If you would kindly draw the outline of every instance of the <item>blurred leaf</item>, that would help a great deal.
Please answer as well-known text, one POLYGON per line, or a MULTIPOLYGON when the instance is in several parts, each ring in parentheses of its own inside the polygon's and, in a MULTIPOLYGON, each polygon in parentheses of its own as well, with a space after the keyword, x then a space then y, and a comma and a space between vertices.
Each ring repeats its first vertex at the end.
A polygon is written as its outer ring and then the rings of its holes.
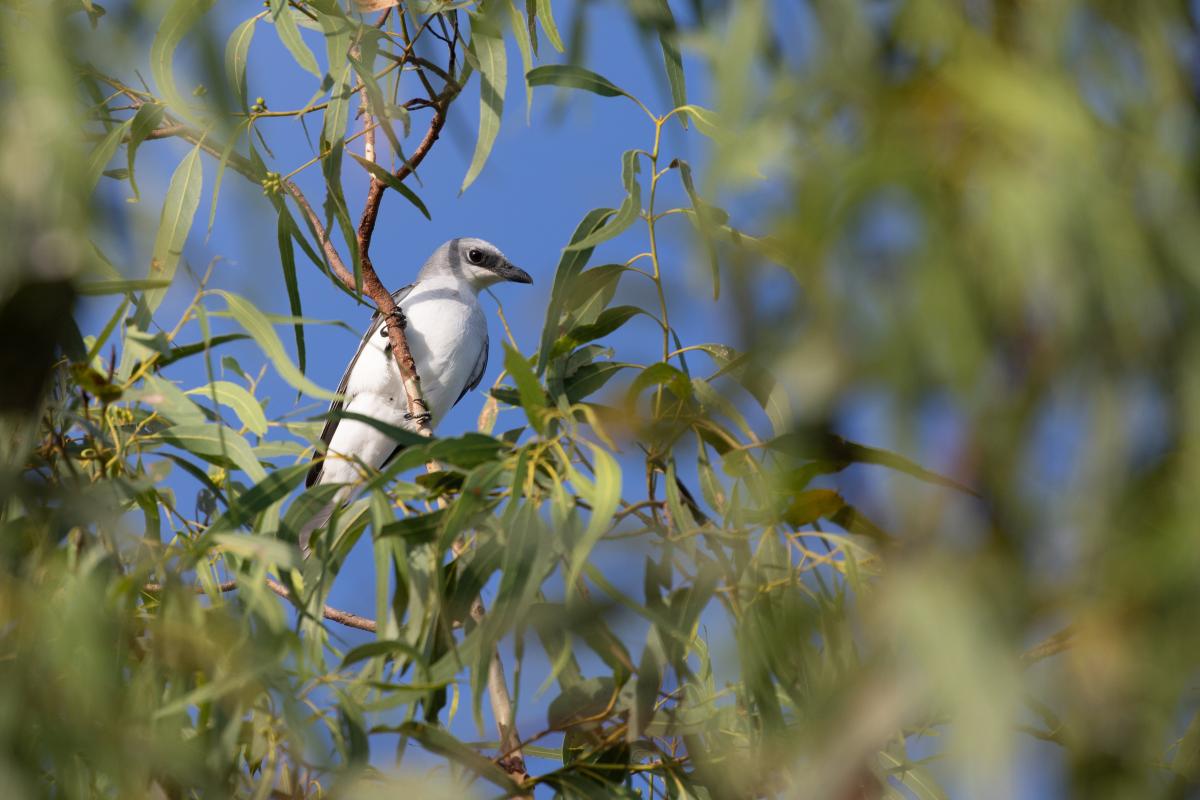
POLYGON ((76 290, 79 294, 87 296, 98 296, 116 294, 126 294, 143 290, 168 287, 171 283, 170 279, 135 279, 123 280, 97 281, 90 281, 81 283, 76 286, 76 290))
POLYGON ((700 199, 695 187, 690 166, 686 161, 676 160, 675 162, 680 172, 681 178, 693 208, 698 229, 701 235, 701 239, 709 261, 713 284, 713 297, 714 301, 720 298, 720 273, 715 244, 712 237, 706 205, 700 199))
POLYGON ((216 533, 212 537, 222 550, 271 568, 294 569, 300 567, 300 553, 294 546, 286 542, 257 535, 225 533, 216 533))
POLYGON ((478 754, 443 729, 419 722, 407 722, 397 727, 397 732, 415 739, 431 752, 448 758, 478 776, 496 785, 506 792, 514 794, 518 793, 518 787, 501 768, 492 761, 478 754))
POLYGON ((507 60, 505 44, 501 32, 491 20, 483 15, 472 13, 471 18, 471 35, 470 48, 478 60, 480 85, 480 120, 476 148, 459 192, 465 191, 474 181, 487 161, 499 130, 507 81, 507 60))
POLYGON ((815 431, 811 432, 795 432, 776 437, 767 443, 772 449, 803 458, 809 458, 821 463, 816 465, 821 472, 842 470, 851 463, 862 463, 880 465, 911 476, 926 482, 954 489, 970 495, 976 495, 971 489, 951 479, 925 469, 900 455, 888 451, 859 444, 827 432, 815 431))
POLYGON ((663 54, 665 68, 671 90, 673 106, 678 107, 686 105, 686 81, 680 52, 676 43, 677 27, 668 0, 656 0, 657 11, 661 18, 658 35, 663 54))
POLYGON ((87 188, 89 192, 94 189, 105 172, 105 168, 115 154, 120 144, 129 131, 132 123, 128 121, 119 125, 114 126, 96 146, 90 155, 87 170, 87 188))
POLYGON ((587 678, 563 692, 549 704, 547 715, 548 726, 553 729, 560 730, 603 715, 605 711, 614 707, 618 689, 611 678, 587 678))
POLYGON ((342 660, 341 669, 345 669, 358 662, 371 658, 396 654, 401 654, 419 663, 422 661, 422 654, 406 642, 391 640, 380 640, 357 646, 346 653, 342 660))
POLYGON ((609 528, 620 501, 621 489, 621 470, 615 459, 603 448, 588 442, 593 458, 594 480, 589 480, 577 471, 572 471, 571 480, 577 492, 592 506, 587 526, 579 542, 575 543, 569 555, 569 568, 565 581, 566 587, 573 587, 594 547, 601 537, 609 528))
POLYGON ((836 491, 824 489, 809 489, 795 495, 784 514, 784 518, 788 524, 798 528, 811 524, 822 518, 830 518, 843 508, 845 502, 836 491))
POLYGON ((254 16, 246 20, 236 27, 227 41, 225 53, 225 65, 226 75, 230 83, 234 88, 235 94, 244 111, 248 111, 249 103, 247 95, 247 68, 249 48, 254 34, 258 16, 254 16))
POLYGON ((928 770, 921 766, 910 762, 903 762, 885 751, 881 751, 878 756, 890 775, 896 778, 920 800, 948 800, 948 795, 942 790, 928 770))
POLYGON ((200 19, 212 8, 214 0, 174 0, 168 9, 151 44, 149 57, 151 72, 166 105, 185 117, 194 118, 188 104, 177 88, 173 64, 175 52, 183 38, 200 19))
POLYGON ((318 78, 324 76, 312 51, 303 40, 290 11, 287 0, 270 0, 271 18, 280 40, 298 65, 318 78))
POLYGON ((678 107, 681 114, 685 115, 695 122, 699 132, 708 137, 712 138, 718 135, 719 131, 716 114, 711 110, 695 104, 686 104, 678 107))
MULTIPOLYGON (((172 176, 163 205, 158 229, 152 251, 149 279, 172 281, 198 207, 203 178, 200 156, 201 148, 197 145, 182 160, 172 176)), ((162 288, 145 291, 144 298, 145 306, 152 313, 161 304, 167 290, 162 288)))
POLYGON ((138 108, 134 115, 129 131, 129 140, 127 146, 127 166, 130 185, 133 195, 131 199, 135 202, 140 201, 140 192, 137 185, 135 175, 135 158, 140 145, 144 142, 151 132, 158 128, 161 123, 165 110, 163 106, 156 103, 145 103, 138 108))

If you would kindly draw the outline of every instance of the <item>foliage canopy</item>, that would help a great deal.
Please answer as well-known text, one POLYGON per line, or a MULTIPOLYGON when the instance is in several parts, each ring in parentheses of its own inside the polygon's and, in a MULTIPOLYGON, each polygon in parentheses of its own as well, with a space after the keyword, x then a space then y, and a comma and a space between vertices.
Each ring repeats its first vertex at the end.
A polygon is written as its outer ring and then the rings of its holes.
POLYGON ((914 0, 898 3, 632 0, 617 6, 650 50, 656 101, 609 81, 586 2, 482 0, 196 2, 7 1, 0 6, 0 225, 7 245, 0 254, 0 793, 7 797, 367 796, 396 791, 587 797, 944 797, 1018 794, 1025 763, 1040 758, 1062 793, 1093 797, 1186 797, 1200 775, 1197 492, 1200 481, 1200 215, 1197 208, 1195 4, 914 0), (594 94, 598 114, 625 103, 645 117, 636 149, 578 155, 619 164, 620 188, 565 233, 538 344, 524 353, 510 335, 475 431, 408 442, 300 557, 296 533, 336 487, 301 489, 322 421, 296 412, 296 396, 328 400, 306 357, 316 299, 301 292, 301 273, 316 269, 334 290, 380 300, 369 248, 379 206, 408 226, 431 216, 416 174, 446 128, 477 122, 461 190, 487 180, 509 83, 555 104, 594 94), (246 228, 277 243, 279 273, 258 275, 288 296, 289 316, 271 315, 185 260, 236 179, 263 190, 246 228), (355 548, 371 553, 376 601, 371 619, 326 605, 355 548), (189 143, 158 194, 145 161, 162 139, 189 143), (515 708, 520 728, 480 742, 490 698, 493 717, 515 708), (302 80, 310 97, 302 107, 276 110, 265 99, 302 80), (680 318, 712 314, 711 341, 684 338, 680 318), (372 187, 362 220, 346 185, 363 169, 372 187), (308 163, 284 163, 271 144, 309 142, 308 163), (291 58, 285 71, 254 57, 268 38, 291 58), (250 344, 255 364, 227 353, 250 344))

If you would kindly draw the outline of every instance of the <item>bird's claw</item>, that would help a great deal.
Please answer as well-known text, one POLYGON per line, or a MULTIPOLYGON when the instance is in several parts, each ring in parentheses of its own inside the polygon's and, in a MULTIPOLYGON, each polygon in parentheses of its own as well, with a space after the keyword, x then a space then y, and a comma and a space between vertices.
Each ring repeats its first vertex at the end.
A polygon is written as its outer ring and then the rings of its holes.
POLYGON ((431 414, 428 412, 423 412, 419 414, 414 414, 410 412, 407 412, 403 415, 405 420, 418 422, 417 423, 422 426, 427 426, 432 418, 431 414))
MULTIPOLYGON (((402 310, 398 307, 397 307, 387 315, 387 316, 395 319, 401 330, 405 330, 407 326, 407 319, 402 310)), ((381 327, 380 334, 381 337, 388 337, 388 327, 385 325, 381 327)))

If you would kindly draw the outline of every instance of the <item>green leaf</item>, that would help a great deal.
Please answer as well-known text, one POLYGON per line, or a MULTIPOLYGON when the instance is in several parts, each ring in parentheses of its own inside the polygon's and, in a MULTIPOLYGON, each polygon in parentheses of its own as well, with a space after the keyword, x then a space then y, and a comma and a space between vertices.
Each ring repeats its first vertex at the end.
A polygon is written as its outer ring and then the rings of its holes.
POLYGON ((399 193, 423 214, 426 218, 431 220, 431 216, 427 208, 419 196, 389 170, 353 152, 347 151, 358 163, 372 175, 399 193))
POLYGON ((480 79, 480 117, 478 135, 475 151, 460 191, 464 191, 474 182, 488 159, 500 127, 507 76, 506 48, 501 33, 490 20, 479 14, 472 13, 471 18, 471 37, 470 48, 478 60, 480 79))
POLYGON ((636 177, 640 171, 640 163, 637 150, 629 150, 622 154, 622 183, 626 192, 626 197, 617 211, 606 225, 594 231, 589 235, 568 245, 568 249, 580 250, 591 248, 618 235, 630 227, 638 218, 641 212, 641 202, 640 185, 636 177))
POLYGON ((561 53, 564 49, 563 43, 554 20, 550 0, 536 0, 537 17, 541 22, 546 35, 554 49, 561 53))
POLYGON ((716 112, 696 104, 687 104, 678 107, 679 113, 686 115, 696 123, 696 128, 704 135, 710 138, 715 137, 719 131, 716 112))
POLYGON ((176 347, 173 347, 160 357, 157 364, 160 368, 184 359, 204 352, 222 344, 251 338, 245 334, 237 333, 230 334, 223 334, 212 338, 206 342, 202 341, 176 347))
POLYGON ((532 86, 551 85, 586 90, 602 96, 610 97, 623 96, 632 97, 628 93, 597 73, 582 67, 569 65, 545 65, 529 71, 526 75, 527 82, 532 86))
POLYGON ((978 496, 972 489, 952 479, 926 469, 901 455, 885 450, 862 445, 825 431, 808 432, 800 431, 779 436, 767 442, 768 447, 801 458, 811 459, 823 465, 822 472, 837 472, 852 463, 873 464, 886 467, 929 483, 955 489, 974 496, 978 496))
POLYGON ((226 169, 235 149, 242 132, 250 130, 250 122, 247 120, 238 126, 221 152, 218 162, 212 195, 206 233, 206 238, 211 235, 216 216, 221 188, 226 169))
POLYGON ((902 761, 886 751, 881 751, 878 756, 890 776, 894 776, 910 790, 918 800, 948 800, 948 796, 938 784, 932 775, 922 766, 909 762, 902 761))
POLYGON ((592 677, 573 685, 552 700, 547 708, 547 717, 549 728, 562 729, 587 719, 601 715, 605 710, 615 706, 614 698, 619 689, 610 677, 592 677))
POLYGON ((594 546, 609 528, 620 501, 621 487, 621 470, 615 459, 604 448, 588 442, 593 454, 594 481, 587 480, 579 471, 572 468, 570 480, 578 492, 591 506, 591 514, 586 528, 582 536, 569 553, 569 568, 565 583, 568 592, 573 592, 575 584, 594 546))
POLYGON ((394 153, 402 155, 403 149, 390 120, 393 113, 400 115, 407 137, 410 124, 408 110, 402 106, 390 105, 385 101, 383 92, 373 73, 374 64, 378 48, 377 37, 368 36, 360 43, 358 57, 351 53, 348 58, 365 91, 369 111, 387 139, 394 153))
POLYGON ((210 531, 216 532, 234 530, 249 523, 254 516, 267 510, 273 505, 283 499, 302 483, 310 467, 309 463, 302 463, 268 473, 265 478, 237 497, 235 502, 227 512, 213 522, 210 531))
POLYGON ((540 433, 544 432, 544 421, 541 411, 548 405, 545 393, 527 359, 507 342, 504 342, 505 366, 517 387, 520 397, 521 405, 534 428, 540 433))
POLYGON ((398 653, 402 653, 419 664, 424 660, 422 654, 408 643, 396 640, 376 640, 353 648, 344 655, 340 668, 344 669, 358 662, 371 658, 398 653))
POLYGON ((594 323, 597 317, 613 298, 620 279, 631 268, 620 264, 609 264, 591 268, 580 273, 568 289, 563 304, 563 311, 580 324, 594 323))
POLYGON ((686 84, 681 55, 675 40, 677 28, 668 0, 657 0, 657 10, 660 21, 659 40, 663 53, 665 70, 671 90, 673 105, 677 107, 686 104, 686 84))
POLYGON ((810 489, 795 494, 787 509, 783 512, 783 519, 790 525, 797 528, 809 525, 823 518, 827 519, 831 518, 841 510, 846 503, 836 491, 827 489, 810 489))
POLYGON ((240 469, 256 482, 264 480, 267 474, 243 438, 227 426, 216 424, 180 424, 164 430, 160 434, 163 439, 209 462, 226 467, 232 466, 240 469))
POLYGON ((339 420, 352 420, 366 424, 387 435, 399 445, 410 446, 422 446, 430 443, 428 439, 414 432, 379 420, 373 417, 343 410, 329 411, 329 418, 339 420))
MULTIPOLYGON (((324 116, 320 144, 323 155, 320 161, 326 187, 325 208, 326 218, 336 220, 349 250, 350 263, 354 274, 356 294, 362 294, 362 266, 357 243, 357 234, 349 215, 349 210, 344 194, 341 172, 342 156, 345 151, 344 138, 348 122, 350 105, 357 95, 351 89, 352 64, 347 63, 338 70, 324 116)), ((322 23, 325 24, 326 16, 322 15, 322 23)))
POLYGON ((212 290, 212 293, 222 297, 226 302, 230 313, 255 341, 271 361, 279 375, 290 385, 300 391, 313 397, 327 399, 335 399, 335 393, 324 390, 306 377, 295 365, 287 355, 281 341, 266 316, 247 300, 238 296, 222 290, 212 290))
POLYGON ((148 135, 160 125, 165 112, 164 106, 154 103, 145 103, 139 107, 132 120, 132 124, 129 131, 129 141, 127 145, 127 164, 130 186, 133 193, 132 201, 136 202, 140 200, 140 191, 137 185, 135 175, 135 157, 140 146, 146 139, 148 135))
POLYGON ((274 24, 280 40, 298 65, 320 79, 323 74, 312 51, 303 40, 296 24, 295 20, 290 12, 287 0, 270 0, 271 19, 274 24))
POLYGON ((634 713, 630 720, 629 740, 633 740, 640 736, 652 719, 654 715, 662 678, 662 660, 661 645, 657 634, 653 629, 648 637, 638 668, 635 690, 634 713))
MULTIPOLYGON (((516 7, 516 0, 508 0, 508 7, 511 24, 521 57, 524 73, 528 73, 533 67, 532 42, 527 17, 516 7)), ((526 123, 529 124, 532 104, 532 86, 525 82, 526 108, 526 123)))
POLYGON ((680 172, 681 178, 694 210, 696 223, 701 236, 702 243, 709 261, 713 284, 713 297, 714 301, 719 298, 720 288, 720 272, 716 249, 711 228, 711 218, 707 211, 707 205, 700 199, 694 184, 691 168, 687 162, 682 160, 674 161, 680 172))
POLYGON ((168 279, 122 279, 124 280, 89 281, 78 284, 75 288, 79 294, 89 296, 96 296, 116 294, 127 294, 137 291, 168 287, 172 281, 168 279))
POLYGON ((540 375, 544 372, 550 358, 552 345, 556 339, 564 333, 562 315, 572 286, 590 257, 591 249, 570 249, 569 245, 590 235, 606 222, 614 212, 606 208, 598 208, 588 212, 573 233, 567 248, 563 252, 556 270, 539 350, 536 372, 540 375))
POLYGON ((207 385, 191 390, 185 394, 201 396, 215 401, 232 409, 247 429, 259 436, 265 435, 268 423, 259 402, 245 389, 237 384, 226 381, 215 381, 207 385))
POLYGON ((245 559, 270 567, 278 567, 293 569, 300 567, 300 552, 288 542, 259 535, 227 533, 217 533, 212 536, 213 540, 225 551, 245 559))
POLYGON ((233 32, 227 41, 225 53, 225 65, 226 75, 244 112, 248 110, 247 80, 246 75, 249 49, 259 16, 257 15, 242 22, 233 32))
POLYGON ((642 391, 651 386, 663 385, 669 388, 677 397, 685 398, 691 395, 691 383, 685 374, 673 366, 664 362, 660 362, 646 367, 634 380, 628 390, 627 396, 630 402, 634 401, 642 391))
POLYGON ((481 755, 454 737, 444 729, 420 722, 405 722, 396 729, 401 735, 410 737, 419 741, 426 750, 454 761, 476 775, 496 785, 506 792, 517 795, 520 790, 504 770, 491 760, 481 755))
MULTIPOLYGON (((277 222, 277 241, 289 304, 290 311, 294 317, 301 318, 303 313, 297 278, 290 220, 284 213, 280 213, 277 222)), ((302 375, 306 372, 306 348, 303 324, 298 320, 293 324, 297 353, 298 368, 302 375)))
POLYGON ((635 306, 617 306, 604 310, 594 323, 576 326, 565 336, 555 343, 555 355, 566 354, 578 346, 604 337, 614 332, 635 316, 639 314, 646 314, 644 310, 635 306))
POLYGON ((572 404, 577 403, 599 390, 622 369, 633 368, 637 365, 627 363, 609 362, 599 362, 580 366, 573 375, 564 380, 564 391, 568 402, 572 404))
MULTIPOLYGON (((172 176, 165 199, 153 248, 149 278, 172 281, 199 204, 203 178, 199 144, 183 158, 172 176)), ((148 290, 144 296, 146 308, 152 313, 161 303, 166 293, 166 288, 148 290)))
POLYGON ((175 51, 183 38, 199 19, 207 13, 214 4, 214 0, 174 0, 160 24, 151 46, 149 59, 151 72, 159 89, 159 94, 168 106, 180 114, 194 120, 196 116, 191 113, 188 105, 176 86, 173 65, 175 51))
POLYGON ((88 193, 94 190, 105 171, 105 168, 116 152, 125 135, 129 132, 132 121, 128 120, 123 123, 112 128, 93 150, 89 157, 86 175, 86 185, 88 193))
POLYGON ((142 390, 135 395, 130 395, 151 406, 161 415, 172 423, 204 425, 207 419, 204 411, 173 383, 165 378, 155 375, 146 375, 142 390))

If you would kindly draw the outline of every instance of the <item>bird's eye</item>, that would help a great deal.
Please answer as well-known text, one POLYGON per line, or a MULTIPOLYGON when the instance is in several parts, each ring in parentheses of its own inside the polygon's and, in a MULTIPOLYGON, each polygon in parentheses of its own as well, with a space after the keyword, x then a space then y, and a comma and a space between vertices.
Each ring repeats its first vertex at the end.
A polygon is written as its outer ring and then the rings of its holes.
POLYGON ((467 256, 469 262, 476 265, 483 264, 484 256, 481 250, 473 248, 468 251, 467 256))

